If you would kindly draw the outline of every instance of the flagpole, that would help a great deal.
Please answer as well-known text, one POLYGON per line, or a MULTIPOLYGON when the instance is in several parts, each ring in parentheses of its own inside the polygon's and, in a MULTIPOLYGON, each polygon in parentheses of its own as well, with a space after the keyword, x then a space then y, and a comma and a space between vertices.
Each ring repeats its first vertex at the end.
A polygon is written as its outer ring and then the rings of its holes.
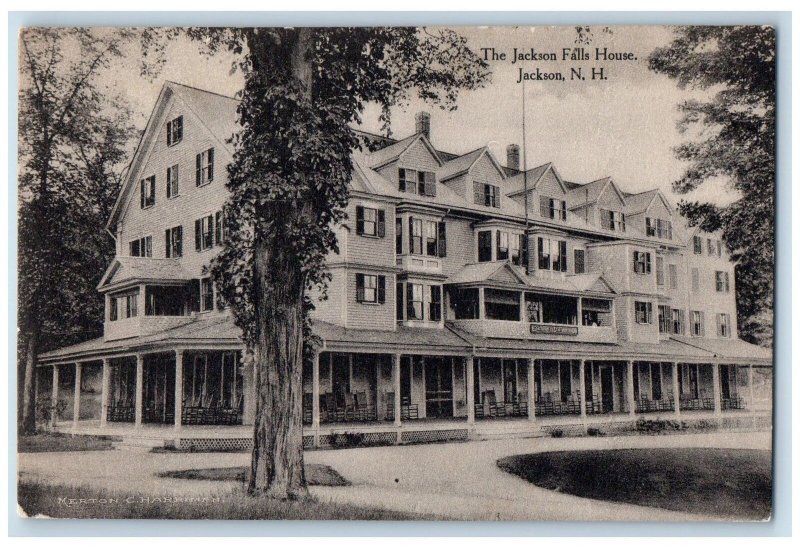
POLYGON ((526 260, 525 269, 526 275, 530 275, 530 255, 529 236, 528 232, 529 226, 529 197, 528 188, 527 165, 526 127, 526 120, 525 79, 522 83, 522 149, 523 159, 522 163, 524 186, 525 228, 524 242, 526 253, 526 260))

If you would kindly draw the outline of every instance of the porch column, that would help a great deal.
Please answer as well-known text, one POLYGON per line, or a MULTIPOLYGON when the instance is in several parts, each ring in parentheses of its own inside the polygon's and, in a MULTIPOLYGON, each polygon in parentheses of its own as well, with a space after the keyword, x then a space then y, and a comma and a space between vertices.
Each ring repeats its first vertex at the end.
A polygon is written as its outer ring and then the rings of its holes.
POLYGON ((474 358, 472 353, 465 358, 466 378, 466 386, 467 424, 474 424, 475 420, 475 413, 474 390, 475 383, 474 374, 474 358))
POLYGON ((75 362, 75 369, 74 394, 73 401, 73 430, 77 429, 80 416, 80 393, 82 370, 82 364, 79 362, 75 362))
MULTIPOLYGON (((182 428, 183 398, 184 400, 183 389, 184 385, 183 376, 184 369, 183 364, 184 349, 175 349, 175 377, 174 400, 174 428, 182 428)), ((234 383, 236 378, 236 372, 234 369, 234 383)))
POLYGON ((526 360, 527 364, 527 375, 528 397, 528 421, 536 421, 535 408, 536 403, 535 398, 536 393, 535 384, 535 374, 536 360, 531 358, 526 360))
POLYGON ((392 357, 392 372, 393 378, 394 400, 393 404, 394 410, 394 425, 399 427, 401 424, 401 373, 400 368, 401 358, 401 354, 394 354, 392 357))
POLYGON ((636 409, 634 395, 634 362, 631 360, 627 360, 627 375, 628 387, 626 397, 627 395, 628 412, 630 417, 635 417, 636 409))
POLYGON ((55 427, 58 419, 58 413, 59 383, 59 365, 54 363, 53 368, 52 386, 51 397, 51 423, 53 427, 55 427))
POLYGON ((721 399, 720 380, 720 376, 719 372, 720 364, 714 363, 712 366, 712 377, 713 391, 714 413, 715 417, 721 417, 721 399))
POLYGON ((143 415, 143 393, 144 371, 144 354, 136 354, 136 374, 135 397, 135 427, 141 427, 143 415))
POLYGON ((320 423, 320 382, 319 378, 320 362, 320 352, 316 352, 313 357, 312 366, 312 429, 316 431, 319 429, 320 423))
POLYGON ((580 394, 579 398, 580 412, 581 420, 585 430, 587 418, 586 411, 586 396, 585 373, 585 360, 580 358, 579 363, 579 378, 580 394))
POLYGON ((107 425, 108 410, 110 405, 111 389, 111 367, 109 358, 103 358, 102 363, 102 376, 101 399, 101 408, 100 427, 106 427, 107 425))
POLYGON ((677 362, 672 362, 672 384, 674 407, 674 413, 676 417, 680 417, 680 395, 679 372, 679 367, 677 362))

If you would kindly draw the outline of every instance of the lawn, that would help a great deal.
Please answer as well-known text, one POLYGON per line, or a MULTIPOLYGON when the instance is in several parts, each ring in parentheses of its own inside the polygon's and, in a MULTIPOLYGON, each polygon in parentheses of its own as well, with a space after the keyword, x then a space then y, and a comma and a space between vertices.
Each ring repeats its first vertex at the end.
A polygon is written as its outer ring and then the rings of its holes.
POLYGON ((678 449, 637 449, 594 451, 554 452, 513 456, 500 459, 497 465, 505 471, 517 475, 539 487, 587 498, 626 503, 737 520, 767 520, 771 513, 771 451, 728 449, 683 448, 678 449))
MULTIPOLYGON (((221 468, 194 469, 171 471, 160 473, 158 477, 192 480, 229 481, 244 483, 247 471, 246 467, 227 467, 221 468)), ((305 464, 306 479, 309 485, 316 486, 327 486, 336 487, 349 485, 348 481, 332 468, 326 465, 316 464, 305 464)))
POLYGON ((301 501, 281 501, 249 497, 241 491, 230 494, 216 495, 210 494, 203 498, 197 497, 179 500, 174 498, 154 498, 154 494, 144 495, 136 493, 106 492, 101 494, 89 487, 47 485, 39 483, 21 482, 18 486, 18 501, 21 509, 27 516, 46 516, 54 518, 145 519, 211 519, 258 520, 399 520, 426 519, 428 516, 340 504, 324 503, 313 500, 301 501))
POLYGON ((99 436, 77 435, 73 436, 69 434, 53 433, 41 433, 36 435, 26 436, 20 436, 18 439, 18 453, 58 452, 108 450, 113 449, 113 442, 121 440, 112 436, 99 436))

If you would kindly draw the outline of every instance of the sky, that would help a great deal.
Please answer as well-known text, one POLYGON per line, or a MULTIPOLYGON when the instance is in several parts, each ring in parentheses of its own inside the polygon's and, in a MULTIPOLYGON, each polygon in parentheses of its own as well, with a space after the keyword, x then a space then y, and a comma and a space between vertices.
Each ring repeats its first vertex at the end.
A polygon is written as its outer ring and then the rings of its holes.
MULTIPOLYGON (((592 28, 592 43, 584 48, 592 59, 585 61, 562 60, 563 48, 577 48, 575 27, 465 27, 456 29, 481 57, 487 55, 492 79, 484 88, 460 93, 456 110, 449 112, 416 99, 392 109, 392 135, 400 139, 414 132, 414 113, 425 110, 431 114, 431 140, 438 149, 462 154, 487 144, 501 163, 505 163, 507 144, 522 144, 523 88, 525 96, 526 151, 523 156, 528 169, 550 161, 565 179, 583 184, 610 175, 624 192, 638 192, 659 187, 674 205, 681 199, 696 199, 724 205, 736 198, 723 180, 709 181, 689 195, 676 195, 670 187, 687 166, 675 158, 673 148, 687 138, 677 131, 678 104, 699 94, 690 90, 680 90, 672 80, 647 69, 647 56, 657 47, 668 45, 673 34, 669 27, 612 27, 608 29, 592 28), (520 68, 525 72, 563 73, 565 81, 526 81, 518 84, 520 68), (523 52, 554 53, 558 60, 524 60, 511 64, 514 49, 523 52), (595 60, 595 48, 607 48, 608 52, 629 53, 629 60, 595 60), (572 68, 581 68, 586 80, 569 80, 572 68), (591 68, 603 68, 605 80, 591 79, 591 68), (493 58, 481 48, 492 48, 507 59, 493 58)), ((128 56, 105 74, 103 84, 128 101, 134 111, 136 127, 143 129, 165 79, 232 96, 243 87, 242 73, 231 74, 232 55, 223 53, 211 58, 201 55, 196 44, 183 37, 170 42, 166 50, 166 63, 157 77, 150 81, 139 74, 139 47, 131 46, 128 56)), ((379 108, 369 105, 363 116, 363 129, 380 132, 379 108)))

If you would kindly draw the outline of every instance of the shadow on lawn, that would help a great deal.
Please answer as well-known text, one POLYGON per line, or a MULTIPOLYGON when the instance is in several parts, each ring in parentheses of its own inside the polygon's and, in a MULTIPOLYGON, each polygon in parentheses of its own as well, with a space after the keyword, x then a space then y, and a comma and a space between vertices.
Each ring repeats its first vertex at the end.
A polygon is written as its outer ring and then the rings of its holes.
MULTIPOLYGON (((246 467, 227 467, 223 468, 214 468, 179 470, 159 473, 157 477, 190 480, 219 481, 235 481, 242 484, 245 480, 247 471, 246 467)), ((350 485, 350 483, 335 470, 327 465, 315 464, 305 464, 306 479, 309 486, 320 486, 337 487, 350 485)))
POLYGON ((771 512, 772 480, 771 451, 731 449, 682 448, 678 449, 635 449, 592 451, 565 451, 511 456, 498 460, 497 464, 502 470, 516 475, 540 487, 582 497, 665 509, 734 520, 759 521, 769 519, 771 512))

